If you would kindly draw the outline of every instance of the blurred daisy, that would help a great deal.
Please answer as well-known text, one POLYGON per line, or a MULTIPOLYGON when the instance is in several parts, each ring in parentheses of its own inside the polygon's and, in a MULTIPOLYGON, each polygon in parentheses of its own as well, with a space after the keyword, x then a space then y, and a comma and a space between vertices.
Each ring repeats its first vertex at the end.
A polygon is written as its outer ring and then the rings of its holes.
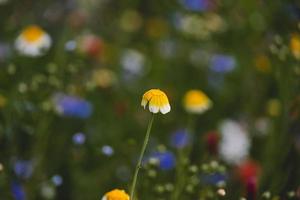
POLYGON ((124 190, 115 189, 105 194, 102 198, 102 200, 128 200, 130 199, 129 196, 124 190))
POLYGON ((42 29, 39 26, 35 25, 31 25, 27 27, 26 27, 17 38, 15 42, 15 46, 18 52, 23 55, 33 57, 35 57, 43 55, 51 46, 52 41, 51 40, 50 36, 42 29))
POLYGON ((207 96, 207 95, 200 90, 190 90, 185 94, 183 103, 185 108, 187 112, 195 114, 199 114, 203 113, 207 110, 212 106, 212 102, 211 101, 207 96))
POLYGON ((150 112, 155 113, 161 112, 163 114, 170 112, 171 108, 169 103, 167 95, 162 91, 158 89, 152 89, 148 91, 143 95, 141 104, 144 108, 144 110, 149 102, 149 108, 150 112))
POLYGON ((249 154, 250 146, 250 140, 247 133, 240 124, 232 120, 224 120, 220 126, 221 138, 219 146, 219 153, 224 160, 228 163, 233 164, 239 164, 246 159, 249 154))
POLYGON ((123 68, 124 72, 128 76, 137 76, 143 74, 144 70, 145 62, 145 58, 143 54, 139 51, 132 49, 128 49, 124 51, 120 59, 121 64, 123 68))

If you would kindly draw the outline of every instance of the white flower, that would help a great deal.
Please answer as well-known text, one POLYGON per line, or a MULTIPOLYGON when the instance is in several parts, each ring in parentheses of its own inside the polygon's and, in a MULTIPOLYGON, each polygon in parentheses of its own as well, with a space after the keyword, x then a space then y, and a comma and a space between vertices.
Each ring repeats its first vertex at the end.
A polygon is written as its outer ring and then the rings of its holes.
POLYGON ((43 55, 51 46, 52 41, 51 40, 50 36, 42 29, 38 26, 34 25, 29 25, 31 26, 26 27, 17 38, 15 42, 15 47, 19 53, 26 56, 35 57, 43 55))
POLYGON ((123 54, 121 58, 121 63, 125 71, 130 73, 131 74, 135 75, 139 75, 143 73, 145 61, 145 58, 143 54, 136 50, 131 49, 127 49, 123 54))
POLYGON ((227 163, 234 164, 238 164, 240 163, 248 156, 250 147, 250 141, 248 137, 248 134, 240 124, 232 120, 226 120, 224 121, 223 121, 220 127, 221 137, 221 139, 219 147, 219 152, 221 156, 227 163))

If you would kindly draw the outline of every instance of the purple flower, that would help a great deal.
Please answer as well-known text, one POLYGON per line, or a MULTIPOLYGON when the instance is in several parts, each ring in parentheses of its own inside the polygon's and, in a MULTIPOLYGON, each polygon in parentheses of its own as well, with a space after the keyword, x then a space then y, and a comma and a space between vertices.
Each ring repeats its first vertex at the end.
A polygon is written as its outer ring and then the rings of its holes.
POLYGON ((211 70, 218 73, 226 73, 231 71, 235 68, 236 64, 236 61, 234 57, 233 56, 218 54, 211 56, 210 66, 211 70))
POLYGON ((92 105, 87 101, 79 97, 69 95, 61 94, 56 94, 54 98, 55 107, 57 112, 62 115, 64 116, 71 117, 75 117, 79 118, 84 119, 88 118, 92 113, 92 105))
POLYGON ((149 159, 154 158, 158 160, 159 162, 159 168, 163 170, 170 170, 174 168, 176 164, 176 159, 175 155, 171 152, 170 151, 167 151, 163 152, 156 152, 151 155, 149 159))
POLYGON ((181 149, 185 147, 190 144, 191 140, 191 135, 186 131, 188 130, 183 129, 179 129, 181 130, 178 130, 171 135, 171 142, 170 140, 171 146, 172 146, 176 148, 181 149))

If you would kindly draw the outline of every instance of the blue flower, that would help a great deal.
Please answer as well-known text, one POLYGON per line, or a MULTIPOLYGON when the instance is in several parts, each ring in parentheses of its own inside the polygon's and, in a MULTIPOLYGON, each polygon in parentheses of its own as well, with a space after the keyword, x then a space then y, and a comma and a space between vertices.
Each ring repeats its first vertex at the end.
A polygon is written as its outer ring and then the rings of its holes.
POLYGON ((163 170, 169 170, 173 169, 176 164, 176 159, 175 155, 171 152, 170 151, 167 151, 163 152, 156 152, 151 155, 150 158, 154 158, 158 160, 159 162, 159 168, 163 170))
POLYGON ((108 156, 112 156, 114 154, 114 150, 111 146, 107 145, 104 145, 101 150, 104 155, 108 156))
POLYGON ((209 174, 202 174, 201 177, 201 182, 202 180, 203 184, 212 185, 216 185, 221 182, 223 182, 227 180, 227 178, 226 174, 220 173, 213 173, 209 174))
POLYGON ((186 131, 188 130, 183 129, 179 129, 181 130, 178 130, 171 135, 171 142, 170 140, 171 146, 172 146, 176 148, 181 149, 185 147, 190 144, 191 140, 191 135, 186 131))
POLYGON ((15 200, 25 200, 26 198, 25 192, 24 189, 21 184, 16 181, 13 181, 11 184, 11 190, 12 196, 13 196, 15 200))
POLYGON ((180 0, 180 3, 187 9, 193 11, 204 11, 208 10, 212 7, 212 3, 214 3, 210 1, 212 0, 180 0))
POLYGON ((85 143, 86 137, 84 133, 79 132, 79 133, 74 134, 72 138, 74 144, 79 145, 81 145, 85 143))
POLYGON ((55 186, 59 186, 63 184, 63 178, 59 175, 54 175, 51 179, 52 182, 55 186))
POLYGON ((217 54, 211 57, 210 66, 211 70, 218 73, 226 73, 231 71, 235 68, 236 64, 236 61, 234 57, 233 56, 217 54))
POLYGON ((20 178, 26 179, 30 178, 33 172, 33 165, 32 161, 28 160, 18 160, 16 161, 15 162, 13 168, 16 175, 20 178))
POLYGON ((69 95, 61 94, 57 94, 56 96, 55 94, 54 100, 56 111, 60 114, 64 116, 71 117, 75 117, 79 118, 84 119, 88 118, 92 113, 92 105, 87 101, 78 97, 69 95))

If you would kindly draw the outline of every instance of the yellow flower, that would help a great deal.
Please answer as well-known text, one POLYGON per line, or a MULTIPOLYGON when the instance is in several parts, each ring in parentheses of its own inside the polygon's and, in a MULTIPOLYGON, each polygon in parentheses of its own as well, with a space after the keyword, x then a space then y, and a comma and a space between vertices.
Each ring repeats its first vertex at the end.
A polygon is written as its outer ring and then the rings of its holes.
POLYGON ((300 36, 297 34, 293 34, 290 41, 290 48, 292 53, 296 59, 300 59, 300 36))
POLYGON ((255 66, 257 70, 263 73, 267 73, 271 71, 271 66, 270 61, 268 57, 264 55, 260 55, 256 57, 255 60, 255 66))
POLYGON ((49 35, 42 29, 38 26, 34 25, 29 25, 31 26, 26 27, 17 38, 15 42, 15 46, 19 53, 27 56, 31 56, 34 57, 42 55, 45 51, 49 49, 51 45, 51 39, 49 35))
POLYGON ((107 193, 103 196, 102 200, 128 200, 130 199, 129 196, 124 190, 115 189, 107 193))
POLYGON ((185 94, 184 99, 184 106, 187 112, 198 114, 200 114, 204 112, 209 109, 212 105, 212 104, 211 100, 207 97, 207 95, 200 90, 190 90, 185 94))
POLYGON ((108 69, 99 69, 95 70, 92 76, 92 79, 94 83, 98 86, 102 88, 107 88, 113 85, 116 81, 116 77, 113 71, 112 71, 108 69))
POLYGON ((0 108, 5 106, 6 105, 6 101, 7 101, 5 97, 0 94, 0 108))
POLYGON ((281 109, 281 104, 279 100, 277 99, 270 99, 267 103, 267 112, 270 116, 275 117, 280 115, 281 109))
POLYGON ((144 108, 145 109, 147 104, 149 103, 149 108, 150 112, 155 113, 161 112, 163 114, 170 112, 171 108, 169 103, 167 95, 162 91, 158 89, 152 89, 148 91, 143 95, 141 104, 144 108))

